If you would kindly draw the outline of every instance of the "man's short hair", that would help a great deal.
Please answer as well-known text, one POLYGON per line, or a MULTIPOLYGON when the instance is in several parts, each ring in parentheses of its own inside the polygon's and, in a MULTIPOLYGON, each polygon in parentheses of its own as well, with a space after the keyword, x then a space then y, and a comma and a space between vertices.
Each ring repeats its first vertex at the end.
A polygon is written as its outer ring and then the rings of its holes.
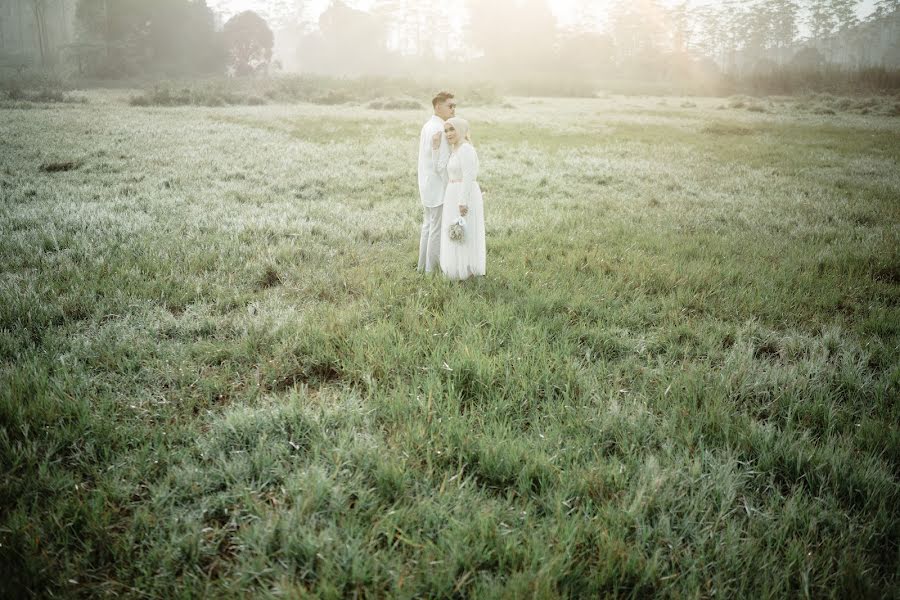
POLYGON ((438 104, 445 102, 450 99, 454 98, 454 96, 451 92, 441 91, 432 99, 432 104, 435 109, 438 104))

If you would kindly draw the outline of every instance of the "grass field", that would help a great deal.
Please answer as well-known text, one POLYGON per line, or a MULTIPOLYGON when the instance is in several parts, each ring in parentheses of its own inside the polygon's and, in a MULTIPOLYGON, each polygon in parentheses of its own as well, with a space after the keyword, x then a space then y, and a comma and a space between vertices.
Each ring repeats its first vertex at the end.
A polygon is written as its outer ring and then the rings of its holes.
POLYGON ((900 581, 900 119, 886 114, 813 114, 776 102, 749 111, 718 99, 603 98, 572 100, 510 98, 502 105, 459 109, 472 123, 487 213, 488 276, 458 285, 415 273, 420 211, 414 177, 417 136, 426 112, 309 105, 160 108, 130 106, 125 92, 83 92, 80 103, 5 105, 0 117, 0 596, 120 597, 586 597, 753 598, 899 597, 900 581))

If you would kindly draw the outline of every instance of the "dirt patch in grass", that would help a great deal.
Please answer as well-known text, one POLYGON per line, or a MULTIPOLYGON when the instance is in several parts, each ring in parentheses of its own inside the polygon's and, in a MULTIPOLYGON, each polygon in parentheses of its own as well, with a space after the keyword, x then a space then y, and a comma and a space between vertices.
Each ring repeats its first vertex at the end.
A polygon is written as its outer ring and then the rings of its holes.
POLYGON ((258 282, 258 286, 262 289, 266 289, 274 287, 282 283, 281 277, 273 267, 267 267, 258 282))
POLYGON ((758 347, 754 349, 754 358, 777 360, 780 356, 780 349, 773 341, 763 341, 758 347))
POLYGON ((309 362, 294 370, 278 377, 268 385, 263 387, 268 391, 275 392, 282 392, 304 384, 316 387, 335 383, 344 379, 344 373, 340 365, 333 361, 323 360, 309 362))
POLYGON ((725 123, 712 123, 701 129, 702 133, 713 135, 723 135, 742 136, 751 135, 755 133, 753 129, 745 126, 725 123))
POLYGON ((78 161, 61 161, 59 162, 50 162, 41 164, 39 168, 42 172, 52 173, 69 171, 77 169, 81 166, 78 161))
POLYGON ((900 265, 894 263, 893 265, 881 266, 873 270, 872 274, 872 278, 877 281, 894 285, 900 284, 900 265))

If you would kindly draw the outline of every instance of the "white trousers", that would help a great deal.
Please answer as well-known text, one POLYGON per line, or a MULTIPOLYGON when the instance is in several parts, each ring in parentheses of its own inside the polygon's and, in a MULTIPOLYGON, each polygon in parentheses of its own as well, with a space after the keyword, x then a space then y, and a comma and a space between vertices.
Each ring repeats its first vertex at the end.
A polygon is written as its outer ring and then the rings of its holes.
POLYGON ((419 271, 430 272, 439 265, 442 212, 443 207, 439 205, 435 207, 423 207, 423 221, 421 231, 419 257, 417 269, 419 271))

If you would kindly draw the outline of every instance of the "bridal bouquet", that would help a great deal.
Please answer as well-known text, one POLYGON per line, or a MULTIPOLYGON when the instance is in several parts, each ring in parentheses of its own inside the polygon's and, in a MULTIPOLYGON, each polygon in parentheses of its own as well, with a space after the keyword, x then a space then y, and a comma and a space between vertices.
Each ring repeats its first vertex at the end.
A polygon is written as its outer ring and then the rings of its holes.
POLYGON ((454 241, 459 242, 463 241, 465 234, 465 229, 466 223, 464 218, 460 216, 452 222, 449 228, 449 238, 454 241))

